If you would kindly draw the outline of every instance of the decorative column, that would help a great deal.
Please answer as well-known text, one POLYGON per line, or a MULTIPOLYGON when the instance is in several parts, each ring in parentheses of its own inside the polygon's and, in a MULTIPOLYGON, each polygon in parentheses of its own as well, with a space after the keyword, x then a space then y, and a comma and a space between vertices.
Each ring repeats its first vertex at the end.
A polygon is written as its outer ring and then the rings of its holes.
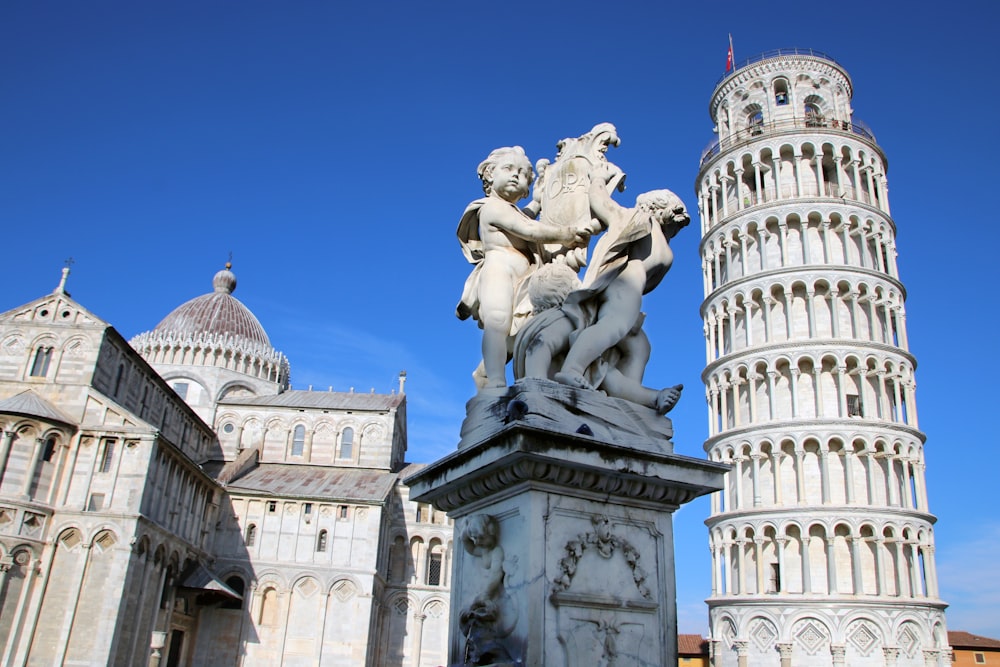
POLYGON ((0 444, 0 486, 5 476, 5 475, 13 440, 16 434, 13 430, 4 430, 2 438, 2 444, 0 444))
POLYGON ((22 498, 26 500, 30 499, 31 488, 34 480, 44 447, 44 442, 40 437, 34 440, 34 447, 31 452, 30 459, 26 471, 25 477, 22 482, 21 494, 22 498))
POLYGON ((834 667, 845 665, 845 660, 846 646, 843 644, 830 644, 830 650, 834 667))
POLYGON ((793 667, 792 664, 793 651, 794 645, 790 642, 779 642, 777 645, 780 657, 780 667, 793 667))
POLYGON ((738 660, 738 667, 748 667, 748 658, 749 642, 744 640, 735 640, 733 645, 737 652, 738 660))

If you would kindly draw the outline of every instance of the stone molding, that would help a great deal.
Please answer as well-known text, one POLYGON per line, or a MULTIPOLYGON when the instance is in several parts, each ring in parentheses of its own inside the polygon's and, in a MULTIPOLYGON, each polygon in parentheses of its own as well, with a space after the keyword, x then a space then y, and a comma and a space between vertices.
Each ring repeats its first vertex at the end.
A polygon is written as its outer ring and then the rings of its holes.
POLYGON ((555 490, 570 488, 574 491, 606 499, 613 497, 621 501, 653 503, 662 509, 674 509, 699 496, 719 489, 716 480, 720 474, 729 470, 730 466, 679 455, 648 452, 597 442, 583 436, 573 437, 513 423, 490 441, 458 451, 428 466, 403 482, 411 488, 411 497, 434 504, 440 510, 450 512, 459 509, 470 511, 479 502, 506 494, 525 484, 549 487, 555 490))

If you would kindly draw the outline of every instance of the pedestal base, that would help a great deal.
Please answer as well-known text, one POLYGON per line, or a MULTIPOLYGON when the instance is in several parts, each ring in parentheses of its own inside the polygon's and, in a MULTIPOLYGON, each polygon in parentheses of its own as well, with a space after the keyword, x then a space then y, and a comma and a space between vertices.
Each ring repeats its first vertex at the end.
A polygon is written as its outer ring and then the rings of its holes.
POLYGON ((449 660, 452 665, 580 666, 613 664, 617 667, 659 667, 676 664, 676 623, 672 512, 695 497, 720 489, 725 466, 661 451, 653 451, 600 441, 593 436, 552 432, 513 420, 495 429, 488 439, 466 446, 407 479, 411 498, 449 512, 455 523, 449 660))

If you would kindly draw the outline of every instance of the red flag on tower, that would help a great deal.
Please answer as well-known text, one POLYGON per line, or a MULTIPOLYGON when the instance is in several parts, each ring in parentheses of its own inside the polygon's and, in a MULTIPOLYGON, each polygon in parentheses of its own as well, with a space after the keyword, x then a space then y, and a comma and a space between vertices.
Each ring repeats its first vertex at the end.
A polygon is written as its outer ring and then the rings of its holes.
POLYGON ((733 50, 732 37, 729 33, 729 48, 727 56, 726 67, 726 71, 727 73, 733 69, 734 65, 734 55, 733 50))

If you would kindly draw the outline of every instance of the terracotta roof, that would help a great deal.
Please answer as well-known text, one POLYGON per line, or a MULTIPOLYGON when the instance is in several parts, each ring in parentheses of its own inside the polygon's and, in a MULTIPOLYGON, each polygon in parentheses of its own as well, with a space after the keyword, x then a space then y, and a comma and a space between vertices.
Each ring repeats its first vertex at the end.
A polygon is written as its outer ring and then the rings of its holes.
POLYGON ((1000 640, 985 637, 962 631, 948 631, 948 638, 949 643, 953 648, 976 649, 985 649, 1000 650, 1000 640))
POLYGON ((11 414, 40 418, 45 421, 69 425, 73 425, 73 420, 33 391, 26 390, 0 402, 0 413, 11 414))
POLYGON ((277 395, 223 398, 219 404, 234 405, 242 405, 351 410, 387 411, 398 406, 403 401, 403 394, 383 394, 294 390, 289 390, 277 395))
POLYGON ((154 333, 162 335, 171 334, 175 337, 195 336, 199 334, 228 335, 270 347, 270 341, 264 329, 252 312, 237 299, 231 295, 236 285, 235 275, 227 269, 217 273, 213 280, 214 291, 191 300, 176 308, 155 327, 154 333))
POLYGON ((370 503, 381 503, 386 500, 397 479, 396 474, 379 470, 343 468, 287 464, 265 464, 253 468, 228 484, 229 491, 257 493, 280 497, 289 497, 352 501, 370 503))
POLYGON ((708 642, 698 634, 678 634, 678 656, 708 656, 708 642))

